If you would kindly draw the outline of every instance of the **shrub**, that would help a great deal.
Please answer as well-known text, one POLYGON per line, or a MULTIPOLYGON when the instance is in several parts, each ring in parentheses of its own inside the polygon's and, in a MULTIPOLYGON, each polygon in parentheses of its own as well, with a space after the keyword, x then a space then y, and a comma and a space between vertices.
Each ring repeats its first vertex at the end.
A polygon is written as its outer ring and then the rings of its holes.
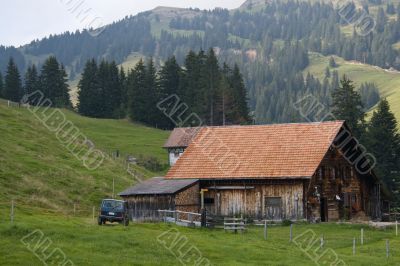
POLYGON ((293 222, 291 220, 285 219, 282 221, 282 225, 285 226, 290 226, 293 222))
POLYGON ((154 172, 158 172, 163 170, 165 169, 165 165, 161 163, 159 159, 155 157, 151 156, 146 156, 140 155, 137 160, 138 165, 139 165, 149 170, 154 172))

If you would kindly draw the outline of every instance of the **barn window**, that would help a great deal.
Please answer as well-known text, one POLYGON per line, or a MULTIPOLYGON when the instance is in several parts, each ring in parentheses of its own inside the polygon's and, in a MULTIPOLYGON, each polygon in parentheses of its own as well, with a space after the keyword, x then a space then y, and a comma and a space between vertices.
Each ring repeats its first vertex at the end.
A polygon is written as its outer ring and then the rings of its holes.
POLYGON ((265 200, 265 205, 268 206, 280 207, 281 205, 281 197, 266 197, 265 200))
POLYGON ((204 204, 214 204, 214 198, 204 198, 204 204))
POLYGON ((265 197, 265 202, 266 218, 272 220, 278 220, 282 218, 282 198, 280 197, 265 197))

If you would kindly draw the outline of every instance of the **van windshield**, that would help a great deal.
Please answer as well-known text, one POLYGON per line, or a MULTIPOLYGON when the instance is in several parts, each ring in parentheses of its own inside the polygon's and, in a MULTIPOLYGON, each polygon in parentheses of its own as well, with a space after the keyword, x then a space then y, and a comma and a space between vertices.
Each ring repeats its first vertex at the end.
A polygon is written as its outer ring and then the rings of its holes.
POLYGON ((106 200, 102 202, 102 208, 109 209, 118 210, 122 210, 123 208, 123 202, 120 201, 106 200))

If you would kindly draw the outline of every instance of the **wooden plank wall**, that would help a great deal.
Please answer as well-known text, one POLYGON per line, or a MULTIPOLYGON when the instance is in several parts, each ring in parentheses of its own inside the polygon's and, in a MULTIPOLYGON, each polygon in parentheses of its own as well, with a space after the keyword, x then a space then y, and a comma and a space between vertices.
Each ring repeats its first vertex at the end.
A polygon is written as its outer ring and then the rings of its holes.
POLYGON ((370 194, 373 187, 374 186, 370 176, 365 176, 361 177, 352 166, 336 149, 331 148, 324 158, 316 172, 312 178, 308 188, 307 196, 308 214, 308 218, 317 220, 321 217, 320 208, 320 204, 317 200, 315 186, 321 198, 326 198, 327 202, 327 211, 328 221, 333 221, 345 218, 349 215, 355 215, 354 210, 363 211, 368 214, 367 206, 370 206, 370 194), (349 202, 350 195, 354 195, 356 202, 349 202), (340 201, 335 198, 337 194, 341 199, 340 201))
POLYGON ((251 217, 257 219, 264 219, 267 215, 267 210, 265 204, 265 197, 281 197, 282 201, 281 211, 282 215, 278 219, 304 219, 303 200, 303 181, 299 180, 300 181, 293 181, 286 184, 256 184, 240 182, 236 183, 233 181, 229 182, 229 186, 246 186, 247 190, 241 189, 237 189, 221 190, 210 188, 208 193, 205 194, 205 197, 214 199, 214 204, 207 204, 206 207, 208 211, 215 215, 222 216, 236 216, 243 215, 246 217, 251 217), (298 200, 296 204, 296 199, 298 200))
POLYGON ((174 199, 174 195, 137 195, 135 196, 127 197, 123 198, 128 202, 129 213, 132 220, 157 220, 160 216, 157 210, 174 210, 175 206, 174 199))

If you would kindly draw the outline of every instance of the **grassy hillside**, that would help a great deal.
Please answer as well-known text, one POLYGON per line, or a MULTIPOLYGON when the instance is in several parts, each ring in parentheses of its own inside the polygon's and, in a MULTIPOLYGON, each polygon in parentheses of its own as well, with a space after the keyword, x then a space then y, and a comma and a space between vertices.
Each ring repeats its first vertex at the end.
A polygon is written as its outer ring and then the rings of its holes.
MULTIPOLYGON (((126 167, 122 162, 106 159, 97 170, 89 170, 64 146, 57 139, 55 133, 51 132, 25 108, 7 107, 4 101, 0 101, 0 203, 9 202, 14 198, 19 205, 34 206, 64 212, 70 212, 74 203, 83 206, 96 206, 102 197, 112 197, 112 181, 115 177, 115 189, 116 193, 131 185, 135 182, 134 178, 127 173, 126 167)), ((66 117, 70 121, 101 150, 114 150, 119 149, 123 154, 141 155, 154 155, 166 164, 166 155, 161 146, 169 134, 166 132, 132 124, 127 121, 107 120, 100 120, 81 117, 69 111, 62 110, 66 117)), ((157 174, 138 167, 137 170, 149 177, 157 174)))
MULTIPOLYGON (((74 265, 181 265, 177 257, 192 248, 199 251, 202 257, 209 260, 212 265, 315 265, 307 254, 311 254, 312 258, 316 258, 318 265, 334 265, 326 262, 335 260, 335 254, 346 263, 341 265, 398 265, 400 258, 400 239, 396 237, 393 229, 383 230, 376 230, 365 227, 365 243, 361 247, 359 239, 361 226, 351 225, 326 224, 310 225, 294 225, 293 230, 294 243, 289 242, 289 227, 275 225, 269 227, 267 240, 263 239, 263 227, 249 227, 246 233, 242 234, 225 233, 222 229, 195 229, 172 226, 164 224, 132 224, 128 227, 107 225, 102 227, 95 225, 91 218, 79 218, 68 216, 44 215, 18 209, 14 226, 4 216, 0 217, 0 264, 7 265, 44 265, 27 247, 21 239, 35 230, 40 230, 43 234, 42 242, 46 237, 52 241, 45 254, 49 253, 58 247, 74 265), (305 246, 311 244, 311 239, 295 238, 310 229, 315 233, 316 241, 306 254, 295 243, 300 243, 305 246), (387 238, 390 242, 390 256, 386 259, 385 242, 387 238), (325 237, 325 248, 318 250, 320 235, 325 237), (354 236, 357 242, 356 255, 352 255, 352 242, 354 236), (320 258, 323 252, 328 252, 320 258), (159 240, 165 241, 163 245, 159 240)), ((41 239, 31 239, 27 242, 33 246, 41 239)), ((42 247, 35 252, 43 258, 42 247)), ((56 265, 49 263, 51 259, 47 259, 47 265, 56 265)), ((0 212, 9 211, 0 207, 0 212)), ((184 265, 195 265, 192 263, 184 263, 184 265)), ((194 260, 199 258, 195 255, 194 260)))
MULTIPOLYGON (((357 87, 364 82, 372 82, 379 86, 381 97, 386 97, 391 105, 392 110, 395 114, 399 122, 400 120, 400 72, 396 71, 383 70, 381 68, 352 61, 346 61, 342 58, 334 56, 335 60, 338 65, 336 68, 331 68, 331 71, 336 70, 338 71, 340 76, 346 74, 350 79, 354 81, 357 87)), ((329 58, 313 52, 310 56, 310 66, 304 71, 305 75, 308 71, 318 77, 321 81, 323 80, 326 67, 329 66, 329 58)))

